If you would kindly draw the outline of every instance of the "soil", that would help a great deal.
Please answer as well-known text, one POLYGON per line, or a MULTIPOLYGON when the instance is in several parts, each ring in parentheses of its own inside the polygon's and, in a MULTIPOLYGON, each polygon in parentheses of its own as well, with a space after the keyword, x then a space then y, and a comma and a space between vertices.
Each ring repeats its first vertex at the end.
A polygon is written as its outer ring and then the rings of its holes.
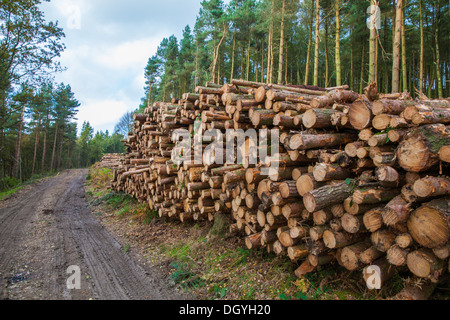
POLYGON ((137 252, 130 253, 93 215, 85 199, 84 183, 88 170, 77 169, 65 171, 56 176, 26 187, 0 203, 0 300, 147 300, 188 299, 187 295, 170 286, 161 269, 151 265, 137 252), (72 266, 80 267, 80 289, 70 289, 67 282, 74 275, 72 266))

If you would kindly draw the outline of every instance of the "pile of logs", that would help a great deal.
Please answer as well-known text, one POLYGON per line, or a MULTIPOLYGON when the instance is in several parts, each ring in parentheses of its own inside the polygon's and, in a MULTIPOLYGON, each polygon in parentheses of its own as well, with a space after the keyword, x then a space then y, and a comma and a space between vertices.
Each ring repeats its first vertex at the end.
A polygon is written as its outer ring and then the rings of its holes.
POLYGON ((102 168, 117 169, 122 165, 122 161, 124 156, 124 154, 118 153, 109 153, 103 155, 99 162, 95 163, 93 167, 96 168, 102 168))
POLYGON ((368 285, 373 279, 371 269, 378 267, 381 286, 399 272, 406 271, 433 284, 448 270, 450 253, 450 180, 448 173, 450 157, 450 100, 414 100, 407 94, 379 94, 375 83, 371 84, 363 95, 350 91, 347 86, 332 88, 267 84, 232 79, 232 83, 221 86, 209 83, 168 103, 158 102, 147 108, 143 114, 135 114, 133 131, 124 142, 128 150, 121 167, 114 172, 112 189, 130 194, 159 212, 159 216, 183 221, 212 220, 217 213, 231 214, 233 221, 229 231, 244 234, 247 249, 263 248, 278 255, 285 255, 300 265, 295 272, 299 277, 321 266, 335 262, 349 270, 361 270, 368 285), (272 144, 259 145, 249 138, 235 149, 245 155, 243 163, 220 164, 226 161, 222 148, 211 148, 211 138, 203 137, 193 154, 201 149, 202 163, 196 163, 193 158, 173 161, 172 152, 180 138, 176 129, 185 129, 195 137, 198 130, 218 129, 225 134, 227 129, 270 129, 265 133, 270 135, 272 129, 279 129, 279 154, 271 154, 272 144), (258 159, 256 164, 249 160, 250 155, 262 148, 268 149, 268 157, 258 159))

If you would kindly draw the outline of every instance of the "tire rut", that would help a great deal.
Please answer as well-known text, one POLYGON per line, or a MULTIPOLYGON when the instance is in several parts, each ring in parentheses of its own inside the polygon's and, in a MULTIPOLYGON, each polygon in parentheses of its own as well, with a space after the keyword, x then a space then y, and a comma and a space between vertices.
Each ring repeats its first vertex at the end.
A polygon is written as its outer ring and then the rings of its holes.
POLYGON ((0 281, 0 299, 50 299, 65 300, 76 299, 125 300, 145 300, 182 299, 181 295, 174 288, 169 288, 161 277, 161 272, 154 267, 142 266, 135 262, 107 230, 94 218, 87 205, 84 192, 84 184, 87 170, 70 170, 36 185, 29 190, 19 193, 13 198, 0 205, 0 281), (80 281, 81 290, 68 290, 66 282, 70 275, 67 271, 68 266, 79 266, 81 273, 80 281), (23 271, 30 276, 19 283, 11 283, 10 279, 23 271))

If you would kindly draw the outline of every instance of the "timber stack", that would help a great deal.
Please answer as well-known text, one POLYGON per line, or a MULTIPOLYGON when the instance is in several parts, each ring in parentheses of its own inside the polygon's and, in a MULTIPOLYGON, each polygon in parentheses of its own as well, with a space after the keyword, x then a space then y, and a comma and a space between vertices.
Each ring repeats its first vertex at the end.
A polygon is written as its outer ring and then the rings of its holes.
POLYGON ((450 99, 431 100, 421 96, 421 100, 413 100, 407 92, 398 94, 380 94, 375 83, 371 83, 362 95, 349 90, 347 86, 332 88, 268 84, 233 79, 230 84, 220 85, 209 83, 168 103, 157 102, 147 108, 143 114, 135 114, 133 131, 124 142, 128 150, 121 167, 115 170, 112 189, 130 194, 142 202, 146 202, 163 217, 183 221, 213 220, 218 213, 231 215, 233 222, 229 231, 242 235, 248 249, 261 249, 285 256, 298 265, 296 275, 300 277, 324 265, 336 263, 348 270, 362 270, 362 277, 370 285, 373 266, 378 267, 381 285, 386 284, 397 272, 405 272, 434 285, 449 268, 450 250, 450 180, 449 176, 450 148, 450 99), (200 152, 201 162, 176 154, 185 161, 176 161, 172 155, 178 141, 182 139, 177 129, 183 129, 196 139, 198 130, 217 129, 223 136, 211 138, 200 136, 196 147, 192 146, 191 155, 200 152), (247 135, 234 149, 230 159, 224 146, 236 137, 225 134, 227 129, 241 130, 255 129, 270 141, 258 144, 247 135), (273 154, 273 129, 279 129, 278 154, 273 154), (237 154, 244 156, 237 162, 237 154))
POLYGON ((94 163, 94 168, 101 168, 118 169, 122 164, 122 159, 124 156, 124 154, 118 153, 107 153, 109 154, 104 154, 100 160, 100 161, 95 164, 94 163))

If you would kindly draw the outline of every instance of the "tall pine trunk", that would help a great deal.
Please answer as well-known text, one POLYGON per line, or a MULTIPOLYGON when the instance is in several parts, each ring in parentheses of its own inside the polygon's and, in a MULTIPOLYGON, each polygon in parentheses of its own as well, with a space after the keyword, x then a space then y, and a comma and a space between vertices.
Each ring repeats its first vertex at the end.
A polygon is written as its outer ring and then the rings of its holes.
POLYGON ((377 82, 377 71, 376 73, 377 67, 377 47, 378 43, 377 41, 378 37, 378 33, 376 25, 376 9, 377 9, 375 0, 371 0, 371 7, 370 24, 370 28, 369 51, 369 77, 368 82, 377 82))
POLYGON ((20 116, 18 132, 16 146, 15 153, 14 162, 12 170, 12 176, 15 178, 19 178, 19 172, 21 164, 21 149, 22 141, 23 123, 23 119, 25 111, 25 106, 22 110, 21 116, 20 116))
POLYGON ((408 90, 407 70, 406 55, 406 39, 405 22, 405 18, 406 4, 407 0, 404 0, 404 8, 402 11, 402 16, 401 37, 401 42, 402 50, 401 48, 402 54, 401 52, 402 58, 402 73, 403 91, 408 90))
POLYGON ((34 176, 35 172, 36 162, 37 158, 37 154, 39 146, 40 129, 41 125, 41 122, 40 119, 36 129, 35 142, 33 159, 32 168, 32 176, 34 176))
POLYGON ((336 39, 335 52, 335 58, 336 78, 336 86, 341 86, 341 66, 340 45, 340 0, 336 0, 335 2, 336 20, 336 28, 335 35, 336 39))
POLYGON ((325 60, 325 87, 328 87, 329 74, 329 70, 328 51, 328 21, 326 18, 325 23, 325 31, 324 42, 325 50, 324 48, 325 60))
POLYGON ((319 49, 320 33, 319 35, 320 27, 320 1, 318 0, 316 2, 316 17, 315 38, 315 51, 314 72, 314 86, 318 86, 319 70, 319 49))
POLYGON ((395 27, 395 32, 393 52, 393 59, 392 82, 392 93, 398 93, 400 88, 400 57, 401 35, 402 14, 403 8, 403 0, 397 0, 396 10, 395 27))
POLYGON ((248 37, 248 41, 246 63, 246 78, 247 82, 249 80, 250 66, 250 60, 251 42, 251 28, 248 37))
POLYGON ((58 125, 56 122, 55 126, 56 125, 54 138, 52 154, 51 162, 50 167, 50 171, 52 171, 55 167, 54 168, 55 162, 55 155, 57 143, 58 129, 58 125))
POLYGON ((283 68, 284 48, 284 40, 285 34, 284 36, 285 30, 285 12, 286 0, 282 0, 282 13, 281 17, 280 36, 279 59, 278 70, 278 83, 282 85, 283 79, 282 80, 283 75, 283 68))
POLYGON ((364 81, 365 57, 365 42, 363 42, 362 52, 361 65, 361 69, 359 85, 359 93, 363 94, 364 81))
POLYGON ((436 70, 437 90, 438 98, 443 98, 443 89, 441 73, 440 64, 440 57, 439 38, 439 34, 440 12, 440 0, 436 0, 435 3, 436 16, 435 19, 435 30, 434 35, 435 45, 436 61, 435 66, 436 70))
POLYGON ((310 66, 311 54, 312 41, 313 33, 313 23, 314 7, 315 1, 311 0, 311 10, 309 24, 309 36, 307 53, 305 74, 304 85, 308 85, 309 81, 310 66))
POLYGON ((420 50, 419 71, 419 87, 418 89, 422 94, 423 90, 424 70, 424 37, 423 16, 423 0, 419 0, 419 8, 420 38, 420 50))
POLYGON ((233 79, 234 77, 235 58, 236 38, 236 26, 234 26, 233 37, 232 57, 231 66, 231 72, 230 79, 233 79))

